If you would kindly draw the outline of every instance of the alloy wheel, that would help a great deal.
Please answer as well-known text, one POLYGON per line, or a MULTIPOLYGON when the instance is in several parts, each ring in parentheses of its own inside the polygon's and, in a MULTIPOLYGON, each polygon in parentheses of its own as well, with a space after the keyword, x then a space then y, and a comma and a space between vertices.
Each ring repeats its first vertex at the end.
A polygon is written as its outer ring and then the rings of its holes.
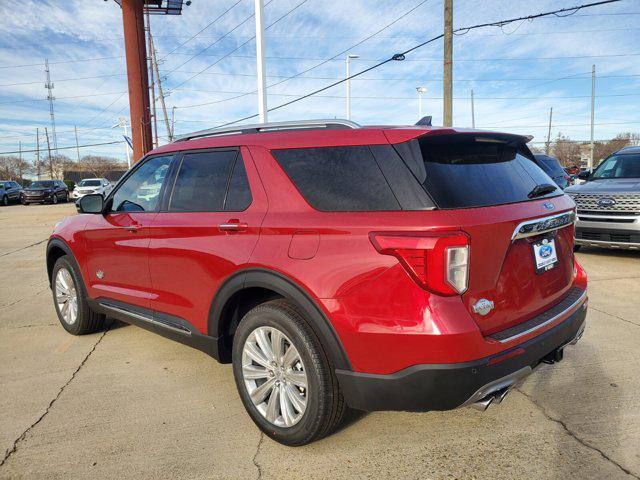
POLYGON ((242 372, 244 383, 252 403, 264 418, 269 422, 280 427, 291 427, 300 421, 306 409, 308 396, 308 383, 305 367, 297 348, 285 334, 276 328, 263 326, 253 330, 244 343, 242 357, 242 372))
POLYGON ((65 323, 72 325, 76 323, 78 312, 78 304, 77 291, 72 277, 69 271, 65 268, 61 268, 57 273, 55 281, 55 296, 59 312, 65 323))

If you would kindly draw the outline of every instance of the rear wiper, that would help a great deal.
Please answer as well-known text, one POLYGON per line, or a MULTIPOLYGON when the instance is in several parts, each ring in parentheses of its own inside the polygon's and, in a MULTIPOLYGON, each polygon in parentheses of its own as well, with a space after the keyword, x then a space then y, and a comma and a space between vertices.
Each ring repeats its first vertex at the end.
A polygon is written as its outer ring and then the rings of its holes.
POLYGON ((550 184, 541 184, 537 185, 527 194, 528 198, 533 198, 537 197, 553 192, 557 189, 557 186, 550 184))

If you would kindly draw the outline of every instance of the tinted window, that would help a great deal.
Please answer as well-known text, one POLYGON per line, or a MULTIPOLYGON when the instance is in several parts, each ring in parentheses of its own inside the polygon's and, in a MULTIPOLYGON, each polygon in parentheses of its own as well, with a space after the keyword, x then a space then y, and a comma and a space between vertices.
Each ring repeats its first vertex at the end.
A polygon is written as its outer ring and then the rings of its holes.
POLYGON ((252 198, 243 159, 240 153, 237 157, 231 178, 229 182, 229 187, 224 206, 224 211, 243 211, 251 204, 252 198))
MULTIPOLYGON (((421 155, 424 164, 423 185, 440 208, 463 208, 496 205, 530 200, 528 195, 536 185, 549 184, 555 185, 551 178, 538 167, 525 145, 516 143, 503 137, 470 135, 469 134, 425 137, 410 142, 416 142, 419 148, 405 149, 405 154, 421 155)), ((561 190, 557 189, 546 196, 553 196, 561 194, 561 190)))
POLYGON ((347 147, 334 147, 291 149, 274 151, 274 156, 307 201, 316 209, 327 211, 354 211, 399 210, 400 206, 375 160, 368 146, 349 146, 347 147))
POLYGON ((564 176, 565 173, 558 159, 549 156, 543 155, 535 155, 535 159, 537 160, 540 167, 548 174, 553 177, 560 176, 564 176))
POLYGON ((49 188, 53 187, 53 182, 51 181, 34 181, 30 186, 34 188, 49 188))
POLYGON ((160 197, 161 188, 172 158, 171 156, 163 156, 149 159, 126 179, 120 186, 113 197, 112 211, 154 211, 158 209, 160 197))
POLYGON ((169 207, 169 211, 223 211, 224 201, 231 169, 238 154, 236 150, 215 152, 193 153, 185 154, 179 169, 172 194, 169 207))

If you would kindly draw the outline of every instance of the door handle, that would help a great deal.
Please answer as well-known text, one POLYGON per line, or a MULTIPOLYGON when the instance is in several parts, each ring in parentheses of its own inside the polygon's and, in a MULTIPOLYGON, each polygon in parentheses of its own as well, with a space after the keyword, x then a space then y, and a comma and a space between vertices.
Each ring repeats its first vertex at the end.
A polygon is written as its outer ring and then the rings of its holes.
POLYGON ((124 230, 131 232, 136 232, 140 227, 140 225, 136 224, 132 225, 123 227, 124 230))
POLYGON ((222 231, 231 232, 237 232, 246 230, 248 228, 248 224, 235 219, 232 219, 228 221, 219 225, 219 229, 222 231))

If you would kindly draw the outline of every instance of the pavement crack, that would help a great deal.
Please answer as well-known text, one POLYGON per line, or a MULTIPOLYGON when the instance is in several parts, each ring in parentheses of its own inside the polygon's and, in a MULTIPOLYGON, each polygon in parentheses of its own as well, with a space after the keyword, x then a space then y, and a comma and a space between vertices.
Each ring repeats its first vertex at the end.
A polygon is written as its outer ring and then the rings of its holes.
POLYGON ((93 353, 111 327, 110 323, 99 337, 90 350, 77 367, 69 379, 59 390, 53 399, 49 403, 42 415, 25 430, 22 433, 19 437, 15 439, 11 448, 6 450, 3 458, 0 462, 0 467, 4 466, 9 459, 17 450, 18 446, 37 425, 44 420, 56 402, 60 397, 67 386, 71 383, 93 353))
POLYGON ((252 461, 257 470, 257 480, 261 480, 263 474, 261 465, 258 463, 257 458, 260 452, 261 447, 264 439, 264 434, 262 431, 260 434, 259 441, 257 445, 256 451, 252 459, 252 461))
POLYGON ((1 305, 0 306, 0 310, 8 308, 17 304, 27 299, 29 299, 35 296, 37 296, 47 291, 48 289, 49 288, 45 288, 41 290, 40 290, 33 294, 13 301, 7 304, 1 305))
POLYGON ((619 316, 599 309, 594 307, 592 306, 594 305, 589 305, 589 308, 609 316, 613 317, 622 321, 628 323, 637 327, 640 327, 640 325, 636 324, 636 323, 619 316))
POLYGON ((544 407, 537 402, 534 398, 523 391, 519 388, 515 389, 524 396, 549 420, 561 426, 566 433, 583 446, 599 454, 604 459, 617 467, 628 475, 636 479, 640 480, 640 477, 611 458, 602 450, 577 436, 567 425, 564 421, 553 417, 548 413, 544 407))
POLYGON ((12 251, 0 254, 0 257, 2 257, 10 255, 24 250, 41 244, 47 241, 47 239, 45 239, 29 245, 28 245, 12 251))

